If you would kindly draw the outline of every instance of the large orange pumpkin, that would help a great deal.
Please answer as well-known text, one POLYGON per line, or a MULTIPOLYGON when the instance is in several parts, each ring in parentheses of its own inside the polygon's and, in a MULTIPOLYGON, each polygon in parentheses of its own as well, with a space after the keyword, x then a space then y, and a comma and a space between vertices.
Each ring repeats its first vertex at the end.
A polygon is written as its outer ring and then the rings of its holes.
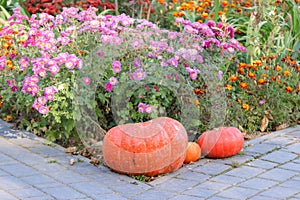
POLYGON ((240 130, 234 127, 223 127, 205 132, 198 138, 197 142, 199 145, 201 149, 202 155, 207 157, 210 158, 224 158, 232 156, 236 154, 243 148, 244 140, 243 134, 242 134, 240 130))
POLYGON ((159 117, 147 122, 127 124, 117 126, 109 130, 105 136, 103 142, 103 157, 105 162, 111 169, 120 173, 136 175, 145 174, 143 175, 153 176, 174 171, 180 168, 183 164, 185 156, 188 140, 187 132, 181 123, 173 119, 165 117, 159 117))

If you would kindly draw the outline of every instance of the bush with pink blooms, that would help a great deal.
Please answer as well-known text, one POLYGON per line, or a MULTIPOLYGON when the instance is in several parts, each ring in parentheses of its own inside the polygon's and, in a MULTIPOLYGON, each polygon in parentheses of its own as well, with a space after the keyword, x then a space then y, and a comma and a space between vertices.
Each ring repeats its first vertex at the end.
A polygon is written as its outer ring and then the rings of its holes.
MULTIPOLYGON (((61 14, 53 16, 46 13, 34 14, 29 18, 22 16, 17 8, 9 20, 9 24, 3 27, 0 32, 1 45, 5 44, 7 48, 1 50, 0 60, 1 112, 2 117, 10 116, 17 126, 32 131, 37 134, 45 135, 52 140, 64 140, 76 135, 75 122, 83 117, 84 113, 78 111, 77 106, 85 106, 94 111, 100 126, 107 130, 116 124, 128 122, 129 118, 134 121, 144 121, 157 116, 167 115, 182 121, 186 117, 191 109, 183 106, 193 105, 192 109, 201 110, 206 108, 198 105, 207 101, 194 95, 194 90, 210 83, 198 74, 211 72, 211 81, 222 79, 222 72, 229 63, 227 58, 246 50, 234 38, 234 29, 226 23, 210 21, 206 24, 202 24, 178 18, 177 22, 181 31, 177 32, 162 30, 152 23, 144 19, 136 20, 125 15, 109 16, 96 15, 96 9, 92 8, 79 12, 78 8, 64 8, 61 14), (188 96, 186 91, 191 91, 188 96)), ((197 121, 196 126, 205 125, 205 122, 197 121)))

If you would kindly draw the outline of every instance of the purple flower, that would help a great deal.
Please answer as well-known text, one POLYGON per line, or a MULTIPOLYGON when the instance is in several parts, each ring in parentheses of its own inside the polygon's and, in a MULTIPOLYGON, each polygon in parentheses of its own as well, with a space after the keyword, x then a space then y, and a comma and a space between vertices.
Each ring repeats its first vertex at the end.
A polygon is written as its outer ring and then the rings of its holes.
POLYGON ((186 69, 189 74, 191 79, 194 80, 197 78, 198 73, 200 73, 200 72, 195 66, 192 70, 190 67, 187 67, 186 69))
POLYGON ((177 36, 176 32, 168 32, 168 39, 171 40, 175 40, 177 36))
POLYGON ((155 91, 158 92, 159 92, 159 88, 156 86, 154 86, 155 91))
POLYGON ((54 100, 54 94, 44 94, 45 98, 48 100, 54 100))
POLYGON ((56 87, 54 86, 49 86, 44 89, 44 93, 42 94, 46 95, 50 94, 54 94, 58 91, 56 87))
POLYGON ((104 52, 100 50, 96 52, 96 55, 99 57, 103 57, 104 56, 104 52))
POLYGON ((4 56, 0 57, 0 70, 4 70, 4 69, 6 65, 6 58, 7 57, 4 56))
POLYGON ((16 83, 15 79, 11 79, 7 80, 8 87, 9 86, 11 87, 14 86, 16 83))
POLYGON ((108 81, 105 85, 106 92, 107 91, 109 92, 112 91, 113 87, 113 85, 109 82, 108 81))
POLYGON ((193 26, 187 25, 184 27, 184 31, 187 33, 191 33, 189 34, 196 33, 197 33, 197 30, 192 27, 193 26))
POLYGON ((15 85, 11 87, 11 91, 13 92, 18 91, 19 88, 17 87, 19 86, 15 86, 15 85))
POLYGON ((91 82, 89 77, 84 77, 83 79, 83 83, 87 85, 90 85, 90 81, 91 82))
POLYGON ((115 77, 111 77, 109 80, 109 83, 114 86, 115 85, 116 85, 118 81, 115 77))
POLYGON ((140 59, 136 58, 135 58, 133 62, 133 65, 137 68, 141 68, 142 66, 142 61, 140 59))
POLYGON ((38 109, 38 112, 42 114, 47 114, 49 112, 49 108, 46 106, 41 105, 38 109))
POLYGON ((48 99, 44 96, 41 96, 37 98, 37 102, 41 105, 45 105, 47 103, 48 99))
POLYGON ((131 79, 134 80, 138 80, 139 81, 144 79, 145 77, 145 72, 141 69, 136 69, 134 73, 130 74, 131 79))
POLYGON ((261 105, 265 103, 266 101, 267 100, 263 99, 259 101, 260 106, 261 105))
POLYGON ((150 105, 146 105, 144 109, 144 112, 148 113, 152 113, 153 111, 153 107, 150 105))
POLYGON ((138 110, 140 113, 144 113, 145 111, 146 104, 142 103, 139 103, 138 106, 138 110))
POLYGON ((176 67, 178 66, 178 62, 176 58, 172 58, 168 60, 168 63, 173 66, 176 67))
POLYGON ((221 80, 223 76, 223 72, 221 71, 219 71, 218 74, 218 78, 221 80))
POLYGON ((198 55, 196 59, 197 59, 198 63, 203 63, 203 57, 200 55, 198 55))
POLYGON ((48 68, 50 72, 50 73, 55 74, 57 74, 60 70, 59 66, 55 65, 53 65, 48 68))
POLYGON ((121 70, 121 65, 120 61, 113 61, 112 65, 113 69, 113 70, 115 73, 119 73, 121 70))
POLYGON ((136 49, 137 50, 138 48, 139 50, 142 45, 142 40, 140 39, 137 39, 133 40, 133 41, 131 45, 133 48, 134 49, 136 49))

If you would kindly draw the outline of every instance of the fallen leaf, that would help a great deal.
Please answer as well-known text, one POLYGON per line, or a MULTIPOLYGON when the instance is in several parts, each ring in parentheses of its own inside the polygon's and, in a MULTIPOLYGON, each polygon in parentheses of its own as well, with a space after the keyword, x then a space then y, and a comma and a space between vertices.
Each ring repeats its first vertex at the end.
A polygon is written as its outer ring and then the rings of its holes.
POLYGON ((267 115, 267 117, 268 119, 273 120, 273 117, 270 112, 266 110, 266 111, 263 112, 267 115))
POLYGON ((70 160, 70 165, 73 166, 75 161, 74 160, 72 157, 70 160))
POLYGON ((265 131, 268 126, 269 121, 267 117, 265 116, 264 116, 261 122, 260 131, 263 132, 265 131))
POLYGON ((67 148, 66 148, 65 152, 68 153, 74 153, 76 151, 76 147, 69 147, 67 148))
POLYGON ((283 124, 282 124, 278 126, 274 129, 276 129, 276 131, 284 129, 288 127, 289 126, 285 123, 283 124))

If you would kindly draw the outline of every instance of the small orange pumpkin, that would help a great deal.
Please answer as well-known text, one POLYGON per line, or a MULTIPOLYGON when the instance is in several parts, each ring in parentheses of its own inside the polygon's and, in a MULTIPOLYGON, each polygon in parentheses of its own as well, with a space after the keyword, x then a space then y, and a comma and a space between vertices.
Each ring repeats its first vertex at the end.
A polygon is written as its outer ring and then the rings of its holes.
POLYGON ((189 142, 188 145, 186 152, 186 156, 184 162, 185 163, 187 164, 188 163, 197 161, 200 157, 201 155, 201 149, 199 145, 195 142, 189 142))

